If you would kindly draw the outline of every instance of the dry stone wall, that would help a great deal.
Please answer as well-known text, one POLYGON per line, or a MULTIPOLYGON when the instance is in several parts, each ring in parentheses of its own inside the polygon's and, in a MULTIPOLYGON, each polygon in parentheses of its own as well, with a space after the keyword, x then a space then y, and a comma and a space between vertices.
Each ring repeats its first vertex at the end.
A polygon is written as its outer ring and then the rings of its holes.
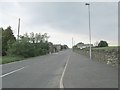
MULTIPOLYGON (((92 48, 92 58, 93 60, 97 60, 101 62, 106 62, 104 63, 109 64, 113 66, 118 66, 118 63, 120 54, 120 50, 118 50, 117 46, 116 48, 104 49, 98 49, 92 48)), ((81 49, 75 49, 74 51, 81 54, 86 56, 89 57, 89 49, 85 49, 79 50, 81 49)))

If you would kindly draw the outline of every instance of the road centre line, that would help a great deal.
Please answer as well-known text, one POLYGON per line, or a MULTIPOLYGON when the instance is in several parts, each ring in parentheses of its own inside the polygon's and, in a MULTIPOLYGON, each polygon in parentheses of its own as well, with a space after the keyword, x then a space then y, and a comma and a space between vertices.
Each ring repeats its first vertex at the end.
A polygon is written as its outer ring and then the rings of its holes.
POLYGON ((64 69, 60 80, 60 88, 64 88, 63 82, 63 78, 68 64, 70 57, 69 55, 64 69))

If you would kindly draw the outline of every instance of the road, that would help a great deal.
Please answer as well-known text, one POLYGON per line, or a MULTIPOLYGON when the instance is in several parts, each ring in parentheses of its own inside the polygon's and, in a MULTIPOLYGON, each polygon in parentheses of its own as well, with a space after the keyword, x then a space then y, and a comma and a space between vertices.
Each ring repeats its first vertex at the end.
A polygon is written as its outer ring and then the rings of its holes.
POLYGON ((60 51, 60 52, 49 55, 40 56, 17 62, 9 63, 11 64, 6 64, 2 66, 2 77, 1 75, 2 81, 2 87, 5 88, 59 88, 63 86, 66 88, 88 88, 92 87, 92 88, 96 87, 105 88, 105 87, 110 88, 117 88, 118 82, 118 74, 117 69, 113 68, 108 65, 103 64, 92 60, 90 60, 83 56, 75 53, 70 50, 66 50, 64 51, 60 51))

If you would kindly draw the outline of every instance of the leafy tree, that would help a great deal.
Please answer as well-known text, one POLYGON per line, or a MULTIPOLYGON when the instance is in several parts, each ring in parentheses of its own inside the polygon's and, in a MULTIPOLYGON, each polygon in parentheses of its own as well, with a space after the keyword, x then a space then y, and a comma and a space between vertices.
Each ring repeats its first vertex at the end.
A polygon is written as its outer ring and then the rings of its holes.
POLYGON ((3 28, 0 28, 0 57, 2 54, 2 36, 3 28))
POLYGON ((29 37, 28 33, 26 33, 22 36, 21 34, 20 37, 20 41, 24 41, 29 42, 30 41, 30 37, 29 37))
POLYGON ((16 42, 12 44, 8 51, 9 54, 11 55, 22 56, 26 58, 28 57, 32 57, 35 56, 35 49, 33 44, 25 41, 16 41, 16 42))
POLYGON ((42 38, 42 42, 48 41, 49 35, 48 37, 47 33, 44 33, 41 38, 42 38))
POLYGON ((12 55, 22 56, 26 58, 27 57, 32 57, 40 55, 43 55, 49 53, 49 44, 46 39, 47 35, 45 37, 44 34, 42 35, 39 33, 34 34, 33 32, 29 34, 27 34, 27 33, 22 36, 20 36, 20 40, 18 41, 17 41, 10 46, 12 47, 9 47, 8 53, 12 55), (43 39, 44 41, 45 42, 42 41, 43 39), (42 38, 40 37, 43 36, 42 38))
POLYGON ((15 42, 16 40, 15 35, 14 37, 13 32, 10 26, 8 27, 6 27, 8 28, 4 30, 3 28, 2 31, 2 54, 3 56, 7 54, 6 52, 7 52, 9 45, 15 42))
POLYGON ((42 37, 41 33, 36 33, 35 35, 35 39, 36 43, 38 43, 42 41, 42 37))
POLYGON ((35 43, 35 34, 32 32, 31 31, 29 38, 30 36, 30 41, 33 43, 35 43))
POLYGON ((105 41, 101 40, 98 45, 98 47, 108 47, 108 43, 105 41))

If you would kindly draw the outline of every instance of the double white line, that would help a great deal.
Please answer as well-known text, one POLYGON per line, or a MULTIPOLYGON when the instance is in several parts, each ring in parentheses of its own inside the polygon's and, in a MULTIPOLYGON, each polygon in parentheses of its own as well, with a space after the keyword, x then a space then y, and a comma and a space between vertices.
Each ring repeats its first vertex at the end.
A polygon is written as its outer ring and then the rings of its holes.
POLYGON ((65 67, 62 74, 60 81, 60 88, 64 88, 63 82, 63 78, 68 64, 70 57, 69 55, 66 63, 65 66, 65 67))

